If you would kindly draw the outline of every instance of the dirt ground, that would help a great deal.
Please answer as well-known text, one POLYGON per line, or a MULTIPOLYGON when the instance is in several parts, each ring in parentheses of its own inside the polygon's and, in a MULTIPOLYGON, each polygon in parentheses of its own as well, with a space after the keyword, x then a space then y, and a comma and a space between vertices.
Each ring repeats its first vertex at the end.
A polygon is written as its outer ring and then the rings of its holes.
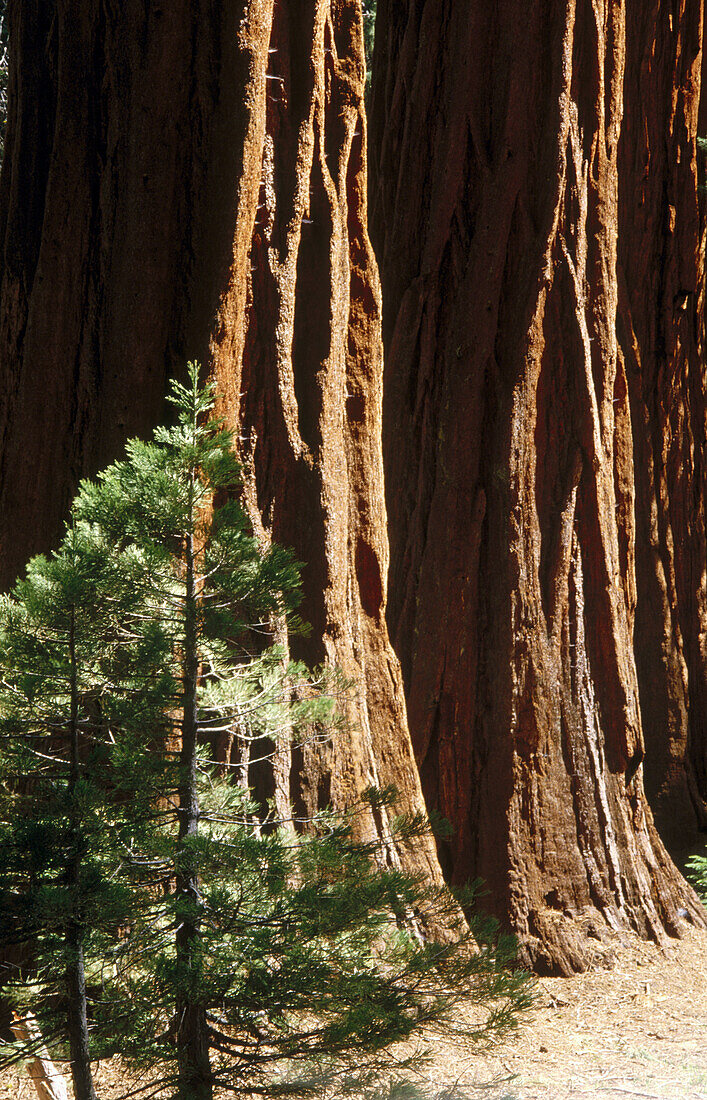
MULTIPOLYGON (((597 968, 569 979, 540 979, 537 1002, 515 1036, 483 1057, 459 1044, 438 1046, 429 1079, 442 1098, 447 1087, 456 1080, 474 1100, 584 1100, 592 1096, 606 1100, 707 1100, 707 933, 690 928, 683 939, 671 941, 665 952, 630 935, 616 936, 611 944, 604 943, 597 968)), ((127 1082, 116 1062, 98 1067, 97 1080, 99 1100, 112 1100, 126 1093, 127 1082)), ((0 1078, 0 1100, 35 1100, 36 1092, 25 1075, 7 1074, 0 1078)))
POLYGON ((582 1100, 593 1096, 605 1100, 626 1100, 631 1097, 669 1100, 707 1100, 707 932, 690 928, 683 940, 671 940, 665 952, 630 935, 618 935, 595 969, 569 979, 539 979, 537 1004, 514 1037, 490 1055, 478 1059, 468 1054, 465 1068, 463 1051, 439 1051, 438 1064, 449 1068, 488 1100, 582 1100))

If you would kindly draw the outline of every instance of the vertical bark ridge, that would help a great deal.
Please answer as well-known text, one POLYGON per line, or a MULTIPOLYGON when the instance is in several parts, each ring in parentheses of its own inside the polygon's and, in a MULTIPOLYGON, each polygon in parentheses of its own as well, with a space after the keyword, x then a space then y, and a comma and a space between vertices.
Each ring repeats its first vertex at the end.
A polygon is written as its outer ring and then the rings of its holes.
POLYGON ((520 934, 528 960, 539 969, 567 972, 587 965, 594 953, 587 931, 631 927, 652 938, 679 932, 681 907, 700 923, 705 917, 664 851, 642 789, 644 746, 633 645, 636 587, 634 552, 632 415, 626 365, 617 345, 619 173, 627 10, 623 0, 538 4, 507 0, 495 6, 439 0, 401 4, 386 0, 379 6, 372 103, 372 233, 381 266, 386 354, 384 444, 391 541, 389 624, 406 682, 411 729, 428 803, 450 818, 458 831, 441 855, 456 881, 480 874, 490 887, 489 905, 520 934))
MULTIPOLYGON (((396 784, 410 805, 422 805, 412 753, 404 731, 404 705, 398 668, 388 642, 384 615, 387 562, 380 442, 382 363, 380 332, 380 293, 375 263, 366 228, 365 84, 360 13, 355 3, 336 7, 320 1, 302 19, 275 11, 269 46, 261 172, 252 233, 247 294, 243 312, 233 307, 233 287, 223 295, 220 316, 225 320, 212 338, 211 357, 225 407, 244 438, 252 502, 270 537, 296 547, 305 562, 306 611, 314 629, 310 642, 294 641, 292 645, 311 660, 330 660, 356 682, 349 706, 350 740, 322 754, 307 750, 292 788, 309 808, 328 799, 346 805, 366 786, 396 784), (295 63, 304 42, 314 64, 304 69, 295 63), (242 373, 231 349, 243 341, 242 373), (266 330, 261 319, 275 318, 266 330)), ((431 847, 421 857, 432 874, 436 864, 431 847)))
POLYGON ((681 4, 671 11, 657 3, 630 3, 625 93, 628 110, 621 141, 620 266, 619 335, 629 390, 636 481, 637 563, 636 653, 646 745, 646 785, 664 837, 679 846, 697 825, 707 826, 706 726, 707 652, 704 639, 707 614, 705 515, 705 425, 707 388, 701 330, 704 251, 699 224, 697 142, 702 60, 703 5, 681 4))

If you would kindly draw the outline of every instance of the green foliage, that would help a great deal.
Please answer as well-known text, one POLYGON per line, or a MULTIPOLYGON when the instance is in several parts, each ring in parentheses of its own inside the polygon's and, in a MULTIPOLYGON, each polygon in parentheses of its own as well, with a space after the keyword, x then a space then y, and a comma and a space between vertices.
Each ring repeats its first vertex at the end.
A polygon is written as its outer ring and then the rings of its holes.
MULTIPOLYGON (((60 1056, 68 1039, 77 1100, 94 1095, 76 1081, 80 1061, 90 1081, 89 1059, 118 1053, 145 1079, 174 1087, 180 1100, 209 1100, 216 1086, 251 1096, 305 1096, 405 1088, 417 1060, 397 1055, 392 1045, 434 1025, 455 1029, 460 1005, 483 1005, 479 1027, 461 1029, 482 1039, 506 1029, 528 999, 525 978, 504 968, 514 945, 482 935, 477 953, 460 926, 448 944, 426 943, 415 928, 456 925, 458 909, 448 893, 401 872, 390 854, 428 828, 420 817, 394 819, 394 792, 368 792, 359 808, 300 820, 280 801, 254 799, 249 768, 300 743, 336 736, 336 695, 346 687, 332 674, 311 674, 272 644, 275 628, 298 629, 299 569, 288 551, 259 545, 237 500, 238 476, 231 434, 211 415, 212 395, 191 366, 188 386, 173 385, 176 426, 157 430, 152 442, 130 441, 126 459, 80 487, 66 536, 55 556, 35 558, 0 611, 0 946, 17 951, 17 966, 2 979, 2 994, 38 1017, 46 1040, 60 1056), (391 821, 385 843, 360 839, 373 802, 377 819, 391 821)), ((0 1065, 28 1053, 20 1046, 0 1055, 0 1065)))
POLYGON ((377 0, 363 0, 362 5, 364 45, 367 72, 366 87, 366 98, 370 95, 373 55, 375 36, 375 28, 377 0))
POLYGON ((689 877, 693 884, 702 901, 707 905, 707 855, 693 855, 687 863, 687 869, 689 873, 689 877))
POLYGON ((363 14, 364 40, 367 64, 369 71, 373 52, 375 33, 375 27, 377 0, 363 0, 362 8, 363 14))
POLYGON ((697 189, 699 194, 704 194, 707 189, 705 185, 705 159, 707 156, 707 137, 699 135, 696 139, 696 146, 698 155, 697 159, 698 177, 699 183, 697 189))
MULTIPOLYGON (((478 1024, 478 1041, 508 1029, 527 992, 522 976, 501 969, 512 958, 513 944, 507 941, 475 957, 461 934, 452 946, 420 943, 403 919, 422 908, 439 919, 445 899, 410 876, 379 866, 380 848, 355 841, 350 817, 324 814, 298 839, 284 826, 265 833, 246 823, 249 808, 242 806, 243 822, 239 824, 231 804, 228 823, 219 812, 220 830, 208 826, 198 854, 203 889, 198 904, 202 914, 198 949, 184 968, 170 942, 175 920, 188 918, 188 911, 174 895, 156 899, 141 928, 133 930, 116 959, 116 977, 106 984, 99 1026, 115 1039, 115 1049, 134 1066, 149 1070, 159 1064, 162 1078, 178 1077, 178 1059, 169 1025, 185 995, 206 1008, 212 1056, 213 1083, 250 1096, 312 1096, 320 1093, 374 1095, 406 1079, 424 1060, 419 1053, 400 1055, 390 1045, 417 1035, 422 1027, 469 1035, 459 1011, 471 1002, 493 1007, 478 1024)), ((450 907, 446 914, 451 927, 455 918, 450 907)))

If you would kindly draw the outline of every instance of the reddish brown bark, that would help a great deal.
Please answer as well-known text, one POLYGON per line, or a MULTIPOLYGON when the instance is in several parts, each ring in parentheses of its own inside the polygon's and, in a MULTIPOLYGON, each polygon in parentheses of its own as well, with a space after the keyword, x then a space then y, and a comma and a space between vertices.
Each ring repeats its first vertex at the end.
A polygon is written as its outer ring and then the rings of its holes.
MULTIPOLYGON (((145 433, 162 416, 165 377, 183 371, 187 357, 202 359, 218 382, 220 410, 241 434, 250 505, 263 534, 292 546, 305 565, 305 615, 314 626, 304 654, 337 663, 355 682, 348 710, 352 729, 320 757, 311 752, 291 786, 307 800, 349 804, 370 784, 397 785, 404 809, 420 810, 423 801, 407 730, 399 667, 389 644, 385 621, 387 550, 380 447, 381 340, 378 274, 366 233, 363 41, 358 0, 313 0, 309 3, 251 0, 219 5, 182 0, 161 4, 10 0, 13 51, 7 152, 0 189, 0 237, 3 259, 0 312, 0 556, 4 583, 10 583, 31 552, 46 548, 56 536, 78 478, 117 456, 128 434, 145 433)), ((401 858, 439 876, 432 842, 401 858)), ((383 833, 385 823, 372 815, 367 828, 383 833)))
POLYGON ((702 338, 704 253, 699 227, 696 146, 700 85, 703 4, 680 5, 673 11, 658 1, 628 5, 625 99, 627 104, 620 146, 619 317, 618 333, 628 381, 634 445, 637 595, 635 646, 646 747, 646 786, 664 838, 679 846, 696 824, 707 825, 707 724, 707 592, 705 526, 705 436, 707 387, 702 338))
POLYGON ((564 972, 584 966, 595 952, 585 934, 607 925, 657 937, 680 931, 679 909, 701 924, 705 915, 670 861, 653 824, 642 786, 644 747, 633 642, 636 604, 634 427, 625 360, 617 344, 619 189, 619 145, 624 113, 626 6, 623 0, 485 3, 481 0, 379 0, 372 110, 374 238, 382 270, 386 354, 384 438, 391 545, 390 625, 407 684, 410 723, 427 798, 458 828, 443 856, 454 879, 481 874, 490 888, 490 905, 517 930, 535 967, 564 972))

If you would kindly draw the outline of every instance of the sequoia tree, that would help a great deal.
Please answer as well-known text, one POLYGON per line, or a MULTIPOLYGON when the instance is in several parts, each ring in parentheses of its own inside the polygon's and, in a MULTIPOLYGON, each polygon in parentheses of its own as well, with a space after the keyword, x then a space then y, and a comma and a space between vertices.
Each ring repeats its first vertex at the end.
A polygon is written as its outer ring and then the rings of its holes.
MULTIPOLYGON (((60 3, 56 0, 9 0, 11 56, 6 154, 0 180, 0 574, 9 585, 31 554, 54 543, 79 479, 119 456, 128 435, 145 435, 161 418, 167 377, 180 375, 189 357, 203 362, 218 386, 218 410, 239 435, 248 508, 259 537, 292 547, 304 567, 305 615, 313 629, 296 654, 311 662, 332 661, 354 682, 349 704, 350 735, 292 762, 283 754, 263 793, 290 794, 306 804, 352 804, 364 787, 396 785, 402 809, 420 810, 422 797, 407 730, 400 673, 385 626, 387 550, 380 442, 382 367, 378 276, 366 230, 365 75, 360 0, 237 0, 223 5, 197 0, 60 3)), ((435 848, 429 839, 402 860, 438 878, 435 848)), ((386 811, 371 813, 364 833, 386 835, 386 811)))
POLYGON ((490 905, 513 923, 534 966, 563 973, 584 966, 603 927, 632 928, 655 938, 680 931, 682 916, 704 924, 704 915, 661 844, 643 789, 644 724, 652 760, 673 754, 670 798, 683 796, 683 817, 691 815, 686 792, 687 698, 699 705, 704 686, 704 380, 700 374, 694 306, 700 268, 695 171, 696 109, 700 83, 702 7, 626 0, 499 0, 379 0, 372 96, 372 234, 381 267, 385 342, 384 443, 391 543, 389 623, 406 682, 410 724, 426 795, 457 827, 443 857, 452 878, 481 874, 491 889, 490 905))

